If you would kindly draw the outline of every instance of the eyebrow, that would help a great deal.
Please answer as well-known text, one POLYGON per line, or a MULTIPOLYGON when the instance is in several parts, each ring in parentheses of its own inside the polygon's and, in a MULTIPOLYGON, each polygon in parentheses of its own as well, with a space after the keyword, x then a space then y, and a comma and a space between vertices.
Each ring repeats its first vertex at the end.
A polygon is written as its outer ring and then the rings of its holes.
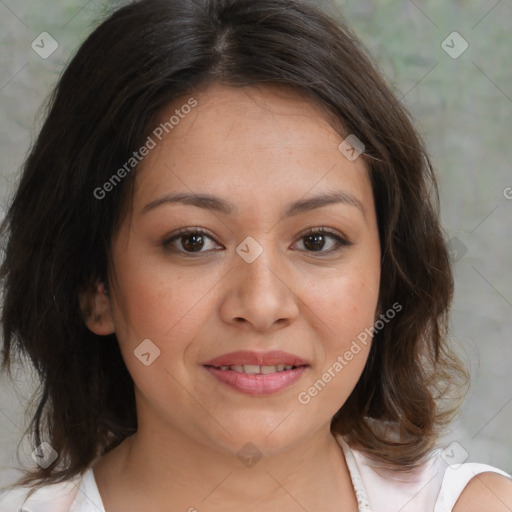
MULTIPOLYGON (((184 193, 170 193, 152 201, 145 206, 141 212, 143 214, 165 204, 173 204, 178 203, 195 206, 206 210, 210 210, 229 215, 238 212, 237 206, 213 195, 205 194, 184 193)), ((356 207, 366 220, 366 212, 364 206, 356 197, 349 193, 344 191, 337 191, 322 194, 306 199, 301 199, 289 204, 284 215, 284 219, 332 204, 343 204, 356 207)))

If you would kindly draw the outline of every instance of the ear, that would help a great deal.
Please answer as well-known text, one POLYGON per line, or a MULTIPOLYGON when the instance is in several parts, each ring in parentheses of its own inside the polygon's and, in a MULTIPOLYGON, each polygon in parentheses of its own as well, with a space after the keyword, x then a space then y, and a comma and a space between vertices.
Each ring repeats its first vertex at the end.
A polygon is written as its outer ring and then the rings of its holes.
POLYGON ((82 312, 86 326, 94 333, 100 335, 108 335, 115 332, 115 327, 113 319, 111 304, 111 300, 106 291, 103 282, 97 281, 94 285, 87 290, 80 298, 80 303, 82 312))

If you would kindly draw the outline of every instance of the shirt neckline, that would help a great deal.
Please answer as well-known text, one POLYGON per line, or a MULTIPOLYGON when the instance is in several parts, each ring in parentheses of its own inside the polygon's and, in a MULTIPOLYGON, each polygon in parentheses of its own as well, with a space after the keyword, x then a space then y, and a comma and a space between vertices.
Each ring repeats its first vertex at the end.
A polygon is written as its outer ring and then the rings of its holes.
POLYGON ((358 505, 358 512, 371 512, 371 509, 369 500, 352 450, 340 434, 335 434, 334 436, 338 443, 342 448, 349 472, 353 488, 355 492, 358 505))
MULTIPOLYGON (((106 512, 96 481, 93 470, 93 465, 85 473, 81 484, 79 490, 79 495, 82 490, 82 494, 86 497, 87 501, 91 502, 96 508, 93 512, 97 512, 96 509, 100 512, 106 512)), ((74 512, 73 507, 70 511, 74 512)), ((81 496, 76 496, 79 498, 81 496)))

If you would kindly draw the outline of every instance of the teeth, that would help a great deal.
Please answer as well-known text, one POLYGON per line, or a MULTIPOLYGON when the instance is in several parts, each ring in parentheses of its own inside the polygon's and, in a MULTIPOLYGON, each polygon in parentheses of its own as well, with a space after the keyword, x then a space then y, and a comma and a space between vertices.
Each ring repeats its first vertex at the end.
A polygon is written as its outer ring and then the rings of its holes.
POLYGON ((247 374, 270 374, 272 373, 290 370, 293 368, 293 365, 277 364, 279 365, 238 365, 220 366, 220 370, 229 370, 247 374))
POLYGON ((243 365, 243 369, 244 373, 249 374, 256 374, 261 373, 261 367, 258 365, 243 365))

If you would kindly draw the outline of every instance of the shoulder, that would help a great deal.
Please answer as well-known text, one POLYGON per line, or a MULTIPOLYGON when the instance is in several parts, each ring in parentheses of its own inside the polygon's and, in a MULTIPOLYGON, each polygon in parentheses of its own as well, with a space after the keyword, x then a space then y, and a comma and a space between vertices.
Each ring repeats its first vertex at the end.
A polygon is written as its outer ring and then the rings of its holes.
POLYGON ((391 501, 394 509, 404 512, 512 512, 512 477, 502 470, 485 464, 469 462, 449 465, 443 457, 443 450, 435 449, 424 462, 413 470, 399 473, 383 469, 361 451, 351 448, 341 437, 336 437, 344 449, 351 476, 355 475, 362 483, 373 512, 388 511, 391 501))
POLYGON ((494 472, 484 472, 474 476, 464 489, 454 507, 452 512, 509 512, 512 508, 512 479, 494 472))
MULTIPOLYGON (((419 512, 434 511, 437 496, 443 480, 444 472, 443 461, 433 453, 417 467, 406 470, 398 470, 374 460, 363 451, 352 447, 342 439, 337 437, 344 450, 347 464, 357 493, 357 486, 361 489, 361 493, 368 504, 363 510, 371 510, 375 512, 388 512, 392 510, 404 512, 419 512)), ((442 508, 440 512, 446 512, 442 508)), ((439 512, 437 507, 435 512, 439 512)))

